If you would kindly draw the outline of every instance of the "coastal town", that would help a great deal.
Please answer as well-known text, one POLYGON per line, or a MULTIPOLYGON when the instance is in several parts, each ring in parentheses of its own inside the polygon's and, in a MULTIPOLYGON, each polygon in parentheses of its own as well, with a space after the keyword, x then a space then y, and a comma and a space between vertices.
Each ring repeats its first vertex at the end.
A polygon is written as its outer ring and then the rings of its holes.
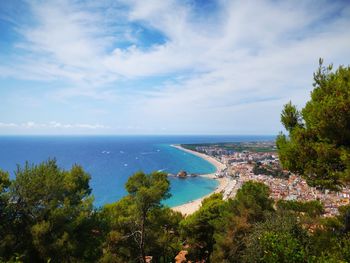
POLYGON ((288 200, 305 201, 318 200, 324 205, 324 217, 330 217, 338 214, 338 206, 350 204, 350 187, 344 187, 338 192, 327 190, 323 191, 314 187, 310 187, 305 180, 301 177, 288 171, 283 170, 280 164, 274 142, 258 142, 254 143, 250 142, 249 143, 223 144, 209 144, 187 145, 181 145, 182 149, 203 157, 207 156, 207 160, 212 162, 218 168, 214 178, 221 180, 221 187, 218 191, 223 193, 224 199, 232 198, 244 182, 251 180, 261 182, 269 186, 271 192, 271 196, 275 201, 280 200, 288 200))

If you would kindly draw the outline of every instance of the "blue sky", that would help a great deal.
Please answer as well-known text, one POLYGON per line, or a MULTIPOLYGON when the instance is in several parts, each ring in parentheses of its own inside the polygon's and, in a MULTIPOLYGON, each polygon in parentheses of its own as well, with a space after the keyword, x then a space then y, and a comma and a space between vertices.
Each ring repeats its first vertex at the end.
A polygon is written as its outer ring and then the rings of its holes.
POLYGON ((348 1, 224 1, 195 0, 177 1, 107 0, 95 1, 73 0, 42 1, 38 0, 5 0, 0 2, 0 134, 277 134, 282 128, 280 124, 280 114, 283 104, 291 100, 301 108, 308 99, 312 86, 312 74, 317 67, 319 57, 336 66, 350 64, 350 5, 348 1))

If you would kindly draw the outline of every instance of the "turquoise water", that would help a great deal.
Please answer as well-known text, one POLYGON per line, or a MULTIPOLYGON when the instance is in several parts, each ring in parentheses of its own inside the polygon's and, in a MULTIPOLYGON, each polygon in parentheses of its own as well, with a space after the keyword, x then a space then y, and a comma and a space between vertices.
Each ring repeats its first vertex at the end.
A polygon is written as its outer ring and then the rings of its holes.
MULTIPOLYGON (((68 169, 75 163, 80 164, 91 176, 90 184, 95 200, 95 205, 99 206, 117 201, 126 194, 124 186, 129 176, 136 172, 141 170, 147 173, 160 170, 168 173, 177 174, 181 169, 191 173, 202 174, 213 173, 216 167, 206 161, 194 155, 182 151, 170 146, 170 144, 190 143, 227 142, 269 140, 273 138, 272 136, 1 136, 0 141, 0 168, 10 172, 13 179, 16 164, 23 165, 27 160, 31 163, 39 163, 50 158, 55 158, 61 167, 68 169)), ((170 206, 176 206, 201 197, 213 191, 217 185, 217 181, 200 177, 182 179, 169 177, 171 184, 171 191, 172 197, 164 202, 170 206)))

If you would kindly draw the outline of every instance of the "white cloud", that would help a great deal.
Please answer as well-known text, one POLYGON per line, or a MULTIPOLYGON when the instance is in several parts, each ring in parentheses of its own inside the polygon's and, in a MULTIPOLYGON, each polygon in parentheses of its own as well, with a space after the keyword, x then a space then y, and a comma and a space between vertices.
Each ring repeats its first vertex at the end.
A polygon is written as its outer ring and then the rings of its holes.
MULTIPOLYGON (((322 37, 331 40, 340 35, 344 35, 344 31, 349 24, 349 20, 344 17, 335 18, 329 25, 324 26, 322 19, 337 6, 328 4, 326 9, 311 2, 297 6, 293 1, 281 3, 266 1, 236 1, 222 2, 218 21, 194 21, 191 6, 178 1, 121 1, 130 8, 120 12, 115 12, 116 16, 107 21, 103 17, 103 13, 84 9, 84 4, 78 5, 68 1, 50 1, 41 3, 35 2, 30 6, 39 25, 19 29, 26 41, 18 44, 18 47, 29 50, 33 56, 26 56, 21 70, 27 75, 49 80, 63 78, 79 83, 89 83, 89 86, 99 86, 116 81, 120 77, 152 76, 186 70, 201 72, 217 70, 229 65, 238 64, 249 59, 251 63, 258 62, 266 52, 280 53, 285 48, 292 48, 310 39, 322 37), (119 36, 121 42, 130 33, 126 22, 120 19, 128 19, 128 22, 137 22, 162 33, 168 40, 163 44, 156 44, 147 50, 134 44, 126 49, 119 48, 111 49, 116 42, 115 35, 119 36), (314 23, 320 23, 316 30, 309 29, 314 23), (113 31, 114 26, 118 28, 117 32, 113 31), (116 24, 110 23, 113 18, 116 24), (39 55, 39 61, 35 55, 39 55)), ((275 62, 265 57, 268 66, 275 62)), ((349 36, 345 35, 346 44, 349 40, 349 36)))
MULTIPOLYGON (((158 70, 164 72, 176 66, 178 61, 182 62, 183 69, 191 68, 198 72, 176 83, 164 86, 157 92, 152 91, 151 98, 145 99, 143 109, 138 114, 145 120, 160 127, 161 123, 177 124, 170 130, 201 132, 253 132, 277 133, 279 126, 279 115, 283 104, 292 98, 300 107, 307 100, 311 89, 312 75, 319 57, 324 57, 327 62, 346 63, 350 60, 350 35, 347 30, 350 26, 350 20, 347 15, 349 8, 343 10, 342 14, 326 22, 322 21, 336 8, 331 5, 328 10, 316 5, 297 6, 291 2, 281 5, 274 5, 266 1, 233 3, 227 9, 227 20, 214 32, 206 32, 202 34, 195 31, 197 27, 189 22, 176 20, 177 10, 173 8, 167 12, 161 12, 165 17, 174 14, 173 19, 154 16, 149 10, 143 18, 140 14, 137 19, 148 19, 160 29, 168 27, 168 20, 175 24, 186 25, 179 31, 183 32, 183 38, 170 30, 167 35, 174 36, 166 45, 140 56, 138 49, 130 53, 125 60, 129 62, 135 60, 131 65, 145 65, 137 68, 136 73, 158 70), (261 130, 261 125, 256 126, 262 119, 265 123, 265 128, 261 130), (186 45, 181 46, 181 40, 186 40, 186 45), (160 63, 160 57, 164 63, 160 63), (244 107, 239 105, 248 104, 244 107), (155 23, 152 19, 157 19, 155 23)), ((185 20, 187 16, 183 16, 179 19, 185 20)))
POLYGON ((53 121, 46 123, 37 123, 33 121, 27 121, 29 122, 19 123, 8 123, 0 122, 0 128, 15 128, 36 129, 40 128, 57 129, 105 129, 109 129, 110 127, 105 125, 99 124, 73 123, 75 124, 64 124, 59 122, 53 121))
MULTIPOLYGON (((91 3, 65 1, 31 2, 31 11, 37 23, 18 28, 25 40, 16 45, 27 53, 5 67, 0 65, 0 75, 5 77, 12 76, 23 79, 41 80, 49 82, 67 81, 67 87, 50 91, 54 99, 84 96, 104 101, 119 100, 130 100, 124 114, 129 117, 124 126, 137 127, 163 127, 186 131, 200 132, 204 129, 229 133, 239 126, 242 132, 254 130, 254 121, 260 123, 264 110, 270 114, 263 130, 269 133, 277 132, 279 128, 279 115, 282 104, 291 99, 301 106, 305 103, 311 89, 312 75, 319 57, 324 57, 327 63, 346 64, 350 59, 350 15, 350 8, 339 2, 309 1, 298 2, 292 1, 218 1, 218 7, 203 17, 198 17, 189 1, 103 1, 95 4, 91 3), (138 34, 131 27, 131 23, 141 25, 149 30, 155 30, 164 36, 164 42, 158 42, 146 48, 139 43, 138 34), (126 87, 122 85, 137 79, 146 80, 161 76, 170 76, 166 82, 152 86, 151 91, 141 87, 126 87), (134 44, 126 48, 117 45, 124 41, 130 41, 134 44), (134 94, 126 97, 125 92, 134 94)), ((98 125, 47 123, 45 127, 64 128, 80 128, 101 129, 98 125)))
POLYGON ((14 123, 6 123, 0 122, 0 128, 6 128, 13 127, 17 127, 18 125, 14 123))
POLYGON ((98 124, 92 124, 94 125, 88 124, 77 124, 74 126, 78 128, 91 129, 106 129, 110 127, 104 125, 98 124))
POLYGON ((65 1, 35 1, 29 2, 30 10, 35 20, 34 24, 28 25, 22 25, 16 30, 22 35, 24 40, 16 44, 17 49, 25 51, 26 55, 17 57, 17 62, 7 66, 12 67, 12 74, 19 78, 49 81, 62 79, 70 81, 78 86, 87 85, 97 88, 104 83, 113 81, 118 78, 117 74, 110 74, 103 63, 104 57, 107 55, 105 51, 113 41, 113 36, 108 36, 108 29, 105 30, 106 23, 101 13, 84 10, 79 4, 64 0, 65 1), (17 74, 19 69, 22 74, 17 74))

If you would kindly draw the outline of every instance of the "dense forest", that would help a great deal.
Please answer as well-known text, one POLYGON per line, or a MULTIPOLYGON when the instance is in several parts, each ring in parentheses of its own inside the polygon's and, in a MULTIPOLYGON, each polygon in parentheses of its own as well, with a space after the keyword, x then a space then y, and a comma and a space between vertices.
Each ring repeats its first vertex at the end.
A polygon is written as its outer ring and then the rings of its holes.
MULTIPOLYGON (((98 209, 94 207, 89 182, 90 176, 77 164, 67 171, 58 167, 54 159, 37 165, 26 164, 15 171, 15 179, 10 180, 7 172, 0 171, 0 262, 149 262, 151 257, 153 262, 173 262, 180 251, 187 250, 186 259, 195 262, 350 262, 350 206, 340 207, 338 216, 329 218, 322 217, 323 207, 317 200, 306 202, 280 200, 276 203, 270 198, 269 188, 262 183, 247 182, 238 190, 235 197, 224 201, 221 194, 214 194, 203 201, 200 210, 186 217, 162 205, 161 201, 169 197, 170 184, 166 173, 158 172, 147 174, 139 172, 130 177, 125 186, 128 194, 117 202, 98 209)), ((349 182, 350 174, 350 68, 340 67, 333 73, 331 66, 324 67, 321 60, 320 66, 314 77, 315 83, 310 100, 300 112, 289 102, 285 107, 280 117, 289 135, 280 134, 276 141, 283 167, 306 178, 309 184, 324 189, 336 190, 349 182)))
POLYGON ((182 250, 188 250, 187 259, 191 260, 211 262, 350 262, 350 206, 342 207, 339 216, 332 218, 321 218, 323 206, 317 201, 307 202, 281 201, 276 204, 269 197, 269 188, 262 183, 248 182, 239 189, 235 198, 223 201, 221 194, 215 194, 204 200, 200 209, 192 215, 185 217, 162 205, 161 201, 169 196, 169 182, 165 173, 156 172, 151 174, 137 173, 130 177, 126 185, 128 195, 117 202, 98 209, 93 208, 88 176, 79 165, 66 172, 59 168, 53 159, 39 165, 18 168, 15 180, 9 181, 7 173, 1 172, 1 201, 0 250, 1 260, 5 262, 145 262, 150 255, 154 262, 173 262, 177 254, 182 250))
POLYGON ((281 116, 281 121, 285 128, 288 132, 288 136, 281 133, 278 137, 276 142, 280 159, 284 168, 301 175, 306 178, 308 184, 314 186, 324 189, 338 190, 345 183, 350 183, 350 67, 345 67, 341 66, 334 72, 332 72, 333 65, 325 67, 321 58, 320 65, 314 76, 314 88, 311 94, 311 99, 307 102, 305 107, 300 111, 290 102, 284 106, 281 116))

